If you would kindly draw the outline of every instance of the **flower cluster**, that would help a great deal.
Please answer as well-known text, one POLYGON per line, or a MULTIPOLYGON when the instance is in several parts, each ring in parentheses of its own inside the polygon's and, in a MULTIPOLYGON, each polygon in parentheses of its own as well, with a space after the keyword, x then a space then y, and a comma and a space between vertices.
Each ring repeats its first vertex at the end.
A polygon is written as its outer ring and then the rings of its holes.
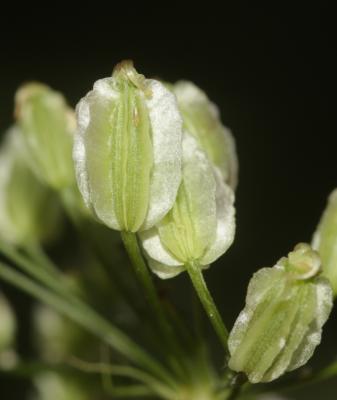
POLYGON ((222 125, 216 108, 202 91, 189 82, 180 82, 172 86, 145 77, 137 73, 131 62, 122 62, 115 67, 112 77, 97 81, 93 89, 77 106, 78 129, 75 140, 74 157, 78 183, 86 203, 101 222, 114 229, 139 233, 152 270, 163 278, 171 277, 182 271, 186 262, 197 261, 205 268, 226 251, 233 241, 235 228, 234 211, 234 188, 237 181, 237 165, 234 141, 230 132, 222 125))
MULTIPOLYGON (((235 192, 238 182, 238 165, 235 142, 231 131, 222 124, 219 111, 203 91, 191 82, 181 81, 174 84, 147 78, 137 72, 131 61, 123 61, 114 68, 112 76, 96 81, 91 91, 80 100, 75 111, 70 108, 63 95, 41 83, 28 83, 18 90, 15 97, 15 123, 6 135, 0 153, 0 251, 19 271, 0 260, 0 278, 39 299, 63 315, 59 315, 46 306, 38 308, 35 314, 36 335, 40 358, 47 363, 65 363, 69 353, 81 357, 95 357, 103 341, 131 365, 106 366, 109 371, 143 383, 132 388, 137 393, 154 395, 166 399, 234 399, 243 373, 250 383, 269 382, 307 363, 321 339, 322 328, 329 316, 337 290, 337 193, 333 192, 310 245, 301 243, 272 267, 258 270, 249 283, 245 306, 229 332, 205 282, 203 272, 230 248, 235 236, 235 192), (222 345, 225 375, 213 373, 213 368, 198 349, 204 346, 186 329, 193 345, 191 351, 175 330, 178 320, 160 298, 152 272, 161 279, 172 278, 186 271, 222 345), (40 247, 56 238, 63 225, 65 213, 79 232, 81 269, 71 277, 57 268, 40 247), (89 304, 94 304, 110 318, 114 306, 120 326, 126 325, 125 331, 97 313, 89 304), (140 309, 136 296, 139 282, 143 285, 145 305, 152 311, 140 309), (138 328, 149 322, 144 349, 138 342, 138 328), (138 281, 130 285, 131 277, 124 265, 128 265, 127 252, 138 281), (152 358, 146 346, 159 338, 152 348, 165 353, 152 358), (133 341, 126 332, 137 332, 137 340, 133 341), (130 313, 124 322, 120 317, 126 309, 130 313), (120 236, 127 253, 121 251, 120 236), (68 323, 63 317, 70 318, 76 326, 68 323), (101 342, 93 344, 92 334, 101 342)), ((71 376, 52 372, 37 374, 35 381, 41 399, 47 398, 51 386, 55 388, 55 398, 87 399, 89 391, 71 376)), ((0 293, 0 353, 12 346, 16 325, 9 304, 0 293)), ((79 365, 90 370, 90 366, 80 361, 79 365)), ((129 393, 123 385, 120 393, 129 393)))

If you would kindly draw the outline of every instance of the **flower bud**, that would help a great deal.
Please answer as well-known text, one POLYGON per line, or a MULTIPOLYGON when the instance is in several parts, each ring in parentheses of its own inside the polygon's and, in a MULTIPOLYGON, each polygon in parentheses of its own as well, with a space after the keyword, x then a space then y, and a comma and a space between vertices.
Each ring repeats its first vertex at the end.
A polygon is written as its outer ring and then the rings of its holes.
POLYGON ((35 377, 34 382, 37 393, 36 400, 88 400, 93 398, 90 388, 82 381, 75 379, 75 377, 68 373, 67 375, 54 372, 44 372, 39 374, 35 377))
POLYGON ((61 214, 61 209, 56 197, 50 190, 39 182, 26 164, 20 135, 17 129, 13 128, 8 134, 4 144, 0 152, 0 236, 3 240, 18 245, 23 245, 34 242, 46 240, 53 236, 58 227, 61 214))
MULTIPOLYGON (((54 363, 64 361, 71 354, 76 355, 80 353, 79 350, 82 349, 82 354, 83 356, 83 349, 82 347, 85 343, 83 339, 84 335, 82 330, 78 328, 78 326, 70 322, 65 318, 53 309, 44 305, 40 305, 34 309, 33 317, 34 321, 34 339, 36 347, 39 352, 40 357, 49 362, 54 363)), ((84 350, 88 350, 86 346, 84 350)))
POLYGON ((175 276, 185 269, 185 263, 195 262, 204 268, 214 261, 227 250, 232 243, 234 237, 235 225, 234 195, 232 189, 224 183, 219 175, 213 167, 205 154, 199 147, 193 136, 185 135, 183 142, 183 177, 174 206, 164 218, 153 228, 141 233, 142 244, 149 259, 149 264, 153 271, 161 278, 169 278, 175 276))
POLYGON ((196 138, 200 146, 205 152, 214 165, 218 167, 222 174, 224 181, 234 189, 237 184, 238 164, 234 139, 230 130, 221 124, 218 108, 209 100, 204 92, 191 82, 185 81, 181 81, 173 85, 172 89, 177 98, 179 107, 183 117, 184 129, 196 138))
POLYGON ((231 356, 229 366, 233 371, 244 372, 252 383, 273 381, 287 371, 293 370, 307 363, 321 339, 322 327, 326 321, 332 308, 332 291, 328 280, 318 276, 319 270, 319 256, 308 244, 299 244, 286 258, 282 258, 273 268, 264 268, 255 273, 249 284, 246 300, 246 306, 237 319, 229 337, 228 345, 231 356))
POLYGON ((75 181, 74 167, 72 158, 73 134, 76 128, 76 122, 74 113, 67 105, 63 96, 58 92, 54 91, 47 86, 39 83, 28 83, 20 88, 17 92, 15 98, 16 107, 15 114, 23 136, 25 145, 29 153, 29 161, 31 166, 38 178, 53 188, 58 190, 73 185, 75 181))
POLYGON ((14 339, 16 328, 16 321, 10 306, 5 297, 0 293, 0 353, 6 350, 12 346, 14 339))
POLYGON ((134 232, 152 227, 156 223, 167 213, 174 203, 181 177, 181 147, 182 123, 175 97, 159 81, 146 79, 135 70, 131 62, 124 61, 115 67, 112 77, 102 79, 96 82, 93 89, 77 106, 78 128, 75 142, 74 157, 78 183, 84 199, 98 219, 108 226, 114 229, 134 232))
POLYGON ((333 289, 335 297, 337 294, 337 188, 330 194, 327 206, 322 216, 313 238, 312 246, 321 255, 323 275, 329 279, 333 289))

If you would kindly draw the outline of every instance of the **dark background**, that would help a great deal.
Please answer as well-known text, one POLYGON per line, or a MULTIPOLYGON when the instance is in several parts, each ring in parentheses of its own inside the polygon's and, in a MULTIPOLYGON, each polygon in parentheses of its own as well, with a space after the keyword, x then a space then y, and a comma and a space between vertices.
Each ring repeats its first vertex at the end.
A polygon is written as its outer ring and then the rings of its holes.
MULTIPOLYGON (((22 83, 29 80, 42 81, 63 92, 72 106, 91 88, 95 80, 109 75, 117 62, 126 58, 133 59, 138 70, 149 77, 153 76, 172 81, 184 78, 192 81, 205 90, 209 96, 220 108, 223 122, 232 129, 236 139, 240 165, 239 186, 237 192, 237 231, 236 240, 230 251, 207 272, 206 277, 224 315, 231 324, 243 305, 246 286, 250 276, 257 268, 272 265, 298 242, 310 240, 329 193, 337 184, 336 66, 335 61, 336 48, 334 12, 324 4, 298 9, 292 8, 269 8, 243 4, 232 8, 226 1, 223 9, 218 9, 211 4, 203 4, 199 10, 195 3, 188 13, 170 3, 155 6, 135 5, 130 2, 128 9, 120 10, 114 5, 110 9, 100 4, 81 5, 76 14, 70 15, 68 8, 55 9, 55 5, 38 13, 35 9, 19 10, 13 14, 2 13, 0 28, 0 131, 5 131, 12 121, 14 91, 22 83)), ((324 335, 324 344, 315 356, 314 363, 337 356, 337 324, 334 312, 324 335)), ((319 392, 322 399, 335 399, 337 395, 337 383, 310 390, 313 399, 319 392)), ((24 320, 25 299, 23 295, 15 299, 24 320)), ((10 386, 7 398, 12 399, 10 386)), ((293 398, 302 398, 298 392, 293 398)))

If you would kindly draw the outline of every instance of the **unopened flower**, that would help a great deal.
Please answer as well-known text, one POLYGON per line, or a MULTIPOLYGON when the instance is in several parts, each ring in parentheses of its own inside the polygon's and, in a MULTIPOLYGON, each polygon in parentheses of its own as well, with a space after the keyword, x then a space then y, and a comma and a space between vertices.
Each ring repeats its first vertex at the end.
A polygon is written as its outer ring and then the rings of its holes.
POLYGON ((90 388, 88 387, 82 382, 78 380, 70 374, 67 375, 54 372, 43 372, 36 375, 34 379, 34 385, 37 393, 36 400, 88 400, 92 398, 92 393, 90 393, 90 388))
POLYGON ((73 135, 76 128, 75 114, 68 106, 62 94, 53 90, 44 84, 38 83, 29 83, 20 87, 15 96, 15 113, 19 127, 29 154, 28 160, 36 175, 45 183, 53 188, 58 190, 66 188, 74 184, 75 178, 72 156, 73 140, 73 135))
POLYGON ((237 184, 238 164, 234 139, 230 130, 221 123, 219 112, 217 106, 210 101, 204 92, 191 82, 185 81, 180 81, 170 87, 177 97, 178 105, 183 117, 184 129, 196 138, 201 148, 205 151, 211 162, 220 169, 223 178, 234 190, 237 184))
POLYGON ((202 268, 206 267, 224 253, 232 243, 234 237, 235 225, 234 195, 232 189, 224 183, 219 173, 213 167, 205 153, 200 149, 195 139, 191 136, 185 135, 183 143, 183 176, 175 204, 168 214, 153 228, 140 234, 142 243, 148 257, 150 266, 155 273, 162 278, 170 278, 184 270, 187 263, 195 262, 202 268))
POLYGON ((337 294, 337 188, 330 194, 327 206, 322 216, 316 231, 314 235, 312 244, 314 249, 317 250, 320 255, 322 262, 322 267, 323 275, 329 279, 333 289, 335 297, 337 294))
POLYGON ((244 372, 252 383, 273 381, 287 371, 293 370, 307 363, 321 339, 322 327, 326 321, 332 308, 332 289, 327 279, 318 276, 320 264, 319 255, 306 244, 301 244, 296 246, 293 252, 289 253, 288 258, 283 258, 272 268, 264 268, 255 273, 249 284, 246 300, 246 306, 237 319, 230 335, 228 343, 231 356, 229 366, 233 371, 244 372))
MULTIPOLYGON (((82 347, 83 345, 87 351, 88 347, 84 346, 85 342, 83 338, 86 337, 82 330, 78 328, 78 326, 70 322, 65 318, 50 307, 43 305, 39 305, 34 310, 33 316, 34 326, 34 335, 33 335, 36 348, 38 350, 40 357, 49 362, 54 363, 64 361, 70 354, 77 355, 82 347)), ((86 352, 82 351, 82 355, 86 352)))
POLYGON ((53 192, 47 187, 37 180, 35 176, 27 165, 21 141, 21 137, 17 129, 13 128, 8 134, 0 152, 0 237, 4 240, 16 245, 27 245, 31 243, 47 240, 53 236, 58 229, 61 216, 61 211, 59 203, 53 192))
POLYGON ((84 199, 98 219, 111 228, 123 231, 135 232, 149 228, 162 219, 173 205, 181 179, 181 151, 182 121, 174 95, 158 81, 148 79, 137 73, 131 62, 124 61, 115 67, 112 77, 102 79, 96 82, 92 91, 80 101, 77 108, 78 128, 74 151, 74 157, 78 183, 84 199))

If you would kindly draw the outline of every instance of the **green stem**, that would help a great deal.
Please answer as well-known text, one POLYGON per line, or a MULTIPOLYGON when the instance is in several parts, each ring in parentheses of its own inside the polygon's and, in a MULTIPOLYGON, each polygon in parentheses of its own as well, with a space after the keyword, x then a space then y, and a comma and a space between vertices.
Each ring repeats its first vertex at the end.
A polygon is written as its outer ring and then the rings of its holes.
POLYGON ((40 265, 45 269, 51 274, 56 274, 57 276, 60 272, 57 267, 53 264, 45 253, 40 244, 38 243, 32 243, 27 245, 24 249, 26 254, 31 258, 31 260, 40 265))
POLYGON ((87 373, 107 375, 112 375, 131 378, 143 383, 153 391, 159 395, 163 398, 171 400, 174 396, 174 391, 163 384, 155 378, 147 373, 136 368, 129 366, 118 365, 114 365, 103 363, 97 363, 87 362, 76 357, 72 357, 69 361, 69 365, 83 372, 87 373))
POLYGON ((137 238, 135 233, 128 232, 121 232, 121 236, 125 247, 130 258, 136 274, 139 280, 143 286, 145 290, 145 295, 147 298, 149 304, 153 309, 156 315, 161 322, 163 319, 163 313, 162 306, 158 297, 158 295, 152 279, 147 266, 144 260, 139 247, 137 238))
MULTIPOLYGON (((141 310, 137 302, 133 297, 133 293, 128 284, 130 282, 126 282, 118 268, 112 269, 111 260, 105 252, 107 246, 102 246, 102 235, 112 234, 111 230, 82 214, 78 211, 78 207, 80 195, 75 188, 67 188, 59 193, 62 203, 66 213, 76 230, 80 238, 85 244, 86 249, 95 262, 110 276, 112 275, 113 280, 119 291, 122 295, 124 301, 137 318, 143 314, 143 310, 141 310)), ((121 263, 123 260, 117 259, 116 264, 121 263)), ((118 249, 114 249, 116 250, 115 258, 118 253, 118 249)), ((104 245, 105 240, 103 240, 104 245)))
POLYGON ((106 392, 110 395, 119 398, 128 397, 126 398, 131 398, 133 397, 138 398, 149 397, 153 397, 153 390, 152 390, 147 387, 143 385, 128 385, 124 386, 116 386, 118 387, 113 386, 110 388, 106 388, 106 392))
POLYGON ((205 280, 204 280, 200 266, 194 262, 185 264, 193 285, 197 293, 207 315, 224 348, 227 355, 228 355, 228 351, 227 342, 229 334, 227 329, 224 324, 220 314, 214 301, 207 287, 205 280))
MULTIPOLYGON (((124 397, 129 396, 133 397, 153 395, 154 391, 148 387, 155 383, 161 386, 160 382, 157 382, 152 376, 147 376, 144 372, 128 366, 112 365, 108 365, 108 371, 106 372, 104 369, 100 370, 98 368, 94 371, 78 366, 78 361, 75 363, 69 363, 69 365, 60 364, 52 365, 46 363, 34 362, 21 362, 13 368, 9 369, 0 369, 0 374, 14 376, 25 379, 28 378, 30 379, 37 375, 45 372, 64 373, 73 371, 74 368, 83 373, 90 373, 94 372, 98 374, 107 373, 118 376, 131 378, 142 382, 146 381, 146 384, 129 384, 125 386, 111 384, 109 390, 109 394, 119 397, 124 397)), ((164 392, 164 388, 168 391, 164 385, 162 385, 164 392)), ((85 363, 82 360, 81 363, 85 363)))
POLYGON ((332 377, 337 376, 337 361, 335 361, 329 365, 322 370, 316 373, 313 377, 311 381, 313 383, 315 383, 332 378, 332 377))
MULTIPOLYGON (((172 350, 179 358, 182 352, 179 343, 177 342, 171 327, 165 317, 165 311, 158 296, 158 295, 148 268, 145 262, 139 246, 136 234, 123 231, 121 235, 124 245, 130 258, 136 274, 145 291, 145 295, 149 304, 152 308, 159 326, 164 336, 172 350)), ((180 363, 171 358, 171 363, 178 371, 184 375, 186 371, 181 369, 181 361, 180 363)))
POLYGON ((230 394, 227 398, 227 400, 234 400, 238 398, 243 390, 245 385, 248 387, 250 385, 247 383, 247 379, 245 375, 241 374, 236 374, 235 378, 234 376, 234 381, 231 386, 230 391, 231 389, 230 394))
POLYGON ((0 262, 0 277, 4 280, 29 294, 50 306, 77 323, 103 341, 108 344, 118 352, 134 363, 144 367, 168 383, 172 384, 172 379, 166 370, 146 352, 121 331, 112 325, 100 316, 86 304, 78 300, 77 304, 73 304, 61 297, 49 291, 4 263, 0 262))
POLYGON ((72 288, 69 285, 62 274, 52 262, 43 253, 41 249, 38 251, 30 247, 29 251, 27 250, 31 257, 34 257, 33 260, 28 259, 17 251, 14 247, 5 244, 1 242, 0 245, 0 251, 8 258, 14 262, 16 266, 48 287, 52 290, 70 301, 77 303, 78 301, 74 295, 72 288))
MULTIPOLYGON (((84 217, 77 211, 78 207, 79 195, 74 188, 68 188, 59 193, 65 210, 69 218, 72 222, 82 240, 86 243, 86 246, 94 260, 111 276, 119 291, 122 295, 125 303, 137 318, 141 318, 144 322, 144 317, 151 322, 146 308, 142 309, 134 295, 134 291, 132 291, 129 284, 131 280, 125 281, 124 277, 120 268, 115 268, 113 269, 111 265, 111 260, 105 251, 106 246, 102 246, 101 240, 101 235, 111 234, 113 232, 106 227, 103 227, 89 219, 84 217)), ((118 263, 122 263, 124 261, 119 258, 116 262, 119 267, 118 263)), ((153 333, 156 330, 151 326, 150 328, 153 333)), ((152 344, 156 339, 152 338, 152 344)), ((161 347, 161 341, 157 344, 161 347)))

